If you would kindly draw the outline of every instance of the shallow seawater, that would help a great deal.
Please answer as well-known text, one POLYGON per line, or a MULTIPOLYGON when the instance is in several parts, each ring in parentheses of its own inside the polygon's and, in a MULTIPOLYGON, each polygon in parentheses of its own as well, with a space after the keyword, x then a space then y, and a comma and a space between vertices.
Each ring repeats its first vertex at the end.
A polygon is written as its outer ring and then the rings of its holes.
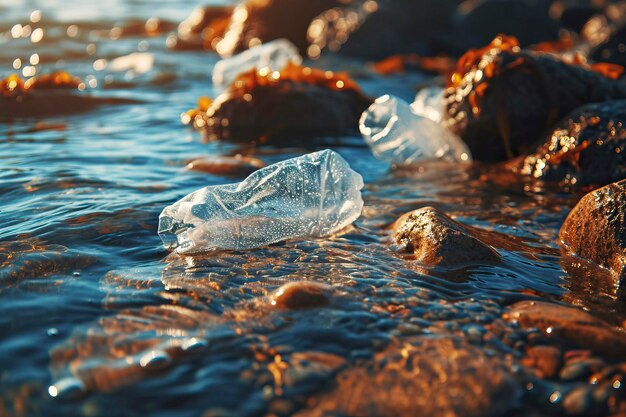
MULTIPOLYGON (((313 403, 324 407, 325 393, 357 376, 349 373, 408 340, 446 335, 491 359, 515 376, 518 353, 501 335, 516 329, 494 331, 507 304, 520 300, 555 300, 576 304, 616 325, 626 319, 626 308, 606 293, 590 297, 584 278, 594 274, 562 255, 556 243, 559 227, 585 190, 569 190, 490 176, 487 167, 430 163, 411 170, 395 170, 375 159, 358 136, 309 147, 259 148, 206 141, 180 122, 180 113, 194 106, 199 95, 214 95, 209 78, 217 56, 208 52, 173 52, 164 47, 167 33, 151 36, 143 34, 110 39, 110 29, 134 18, 142 22, 153 15, 174 23, 184 19, 196 5, 186 2, 105 0, 86 7, 81 1, 0 1, 0 75, 4 76, 33 62, 37 72, 63 68, 87 81, 85 95, 116 100, 82 111, 8 120, 0 113, 0 416, 203 416, 306 415, 313 403), (251 251, 220 251, 187 259, 166 253, 157 234, 158 215, 164 207, 202 186, 237 181, 230 178, 184 170, 186 160, 203 156, 243 154, 258 157, 268 164, 329 146, 338 151, 365 180, 363 216, 339 236, 317 240, 294 240, 251 251), (499 265, 472 266, 458 270, 427 271, 391 249, 390 226, 401 214, 423 206, 433 206, 462 222, 501 234, 509 244, 497 248, 506 261, 499 265), (319 309, 279 310, 270 303, 270 294, 286 282, 312 281, 329 285, 330 302, 319 309), (139 51, 154 53, 155 65, 148 73, 96 71, 94 62, 139 51), (16 24, 44 29, 43 39, 33 43, 30 36, 15 38, 11 33, 16 24), (43 11, 40 22, 28 22, 34 9, 43 11), (494 338, 475 338, 475 334, 494 333, 494 338)), ((314 64, 331 69, 348 69, 370 96, 392 93, 410 100, 418 86, 431 82, 428 76, 414 73, 385 79, 363 69, 363 63, 330 57, 314 64)))

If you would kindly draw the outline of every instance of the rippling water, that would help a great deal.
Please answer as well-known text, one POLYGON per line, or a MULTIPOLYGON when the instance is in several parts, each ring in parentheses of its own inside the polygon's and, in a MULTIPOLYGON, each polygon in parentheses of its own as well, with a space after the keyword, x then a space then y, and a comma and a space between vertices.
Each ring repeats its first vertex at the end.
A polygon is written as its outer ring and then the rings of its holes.
MULTIPOLYGON (((217 56, 207 52, 172 52, 165 49, 165 34, 151 37, 140 35, 111 40, 109 30, 133 18, 142 21, 154 15, 177 23, 197 5, 188 2, 104 0, 87 4, 81 1, 0 0, 0 76, 34 63, 37 73, 63 68, 87 81, 87 95, 131 100, 66 114, 1 121, 0 127, 0 416, 138 415, 171 416, 291 414, 306 409, 312 397, 324 403, 323 393, 338 373, 373 359, 376 353, 416 335, 445 334, 466 339, 468 325, 483 329, 499 318, 506 303, 521 299, 564 300, 585 307, 616 324, 626 318, 625 309, 608 295, 588 296, 584 284, 573 285, 555 241, 561 222, 585 190, 563 191, 502 178, 492 179, 484 167, 428 164, 420 169, 392 172, 387 165, 373 158, 359 138, 347 138, 332 146, 366 179, 364 214, 350 229, 333 239, 287 242, 248 252, 218 252, 192 259, 167 255, 156 233, 158 216, 163 207, 202 186, 230 182, 234 179, 184 170, 186 160, 205 155, 251 154, 270 164, 318 148, 242 148, 226 143, 204 143, 196 133, 181 125, 179 115, 194 105, 200 95, 213 95, 209 77, 217 56), (463 222, 506 235, 498 249, 507 262, 498 266, 476 266, 454 271, 424 271, 389 248, 390 225, 400 214, 425 205, 434 206, 463 222), (304 280, 323 282, 332 288, 331 304, 318 310, 289 311, 275 309, 267 296, 284 283, 304 280), (136 51, 149 51, 156 57, 154 70, 142 75, 94 70, 94 62, 136 51), (42 40, 11 35, 17 23, 25 35, 43 27, 42 40), (34 9, 43 12, 40 22, 28 22, 34 9), (82 383, 87 393, 72 398, 82 383)), ((392 93, 411 100, 417 86, 429 81, 418 73, 384 79, 364 70, 361 62, 327 59, 315 65, 350 70, 369 96, 392 93)), ((504 342, 469 342, 501 359, 511 352, 504 342)), ((584 278, 584 268, 572 272, 584 278)))

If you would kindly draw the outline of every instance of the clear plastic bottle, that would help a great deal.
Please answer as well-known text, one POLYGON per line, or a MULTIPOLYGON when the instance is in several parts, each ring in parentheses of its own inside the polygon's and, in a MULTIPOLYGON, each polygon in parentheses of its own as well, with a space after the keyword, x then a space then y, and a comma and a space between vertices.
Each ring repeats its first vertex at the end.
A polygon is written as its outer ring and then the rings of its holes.
POLYGON ((425 87, 418 92, 413 102, 410 106, 413 113, 422 116, 439 123, 443 120, 444 102, 443 103, 444 91, 443 87, 434 86, 429 87, 425 87))
POLYGON ((159 234, 166 248, 185 254, 203 252, 215 249, 250 249, 293 238, 328 236, 353 223, 360 216, 363 205, 361 191, 363 180, 360 174, 356 173, 340 155, 330 150, 324 150, 277 163, 256 171, 240 183, 205 187, 188 195, 176 203, 164 209, 159 218, 159 234))
POLYGON ((234 56, 218 61, 213 69, 212 78, 213 85, 219 89, 225 89, 242 73, 249 71, 255 68, 258 70, 266 68, 277 71, 281 70, 290 62, 297 64, 302 64, 302 59, 297 48, 294 44, 285 39, 277 39, 251 48, 234 56))
POLYGON ((390 95, 386 95, 379 98, 362 114, 359 125, 360 131, 375 156, 391 164, 400 165, 410 165, 425 159, 439 159, 451 161, 467 161, 472 160, 470 150, 460 137, 449 131, 439 123, 428 118, 414 113, 409 104, 398 98, 390 95))

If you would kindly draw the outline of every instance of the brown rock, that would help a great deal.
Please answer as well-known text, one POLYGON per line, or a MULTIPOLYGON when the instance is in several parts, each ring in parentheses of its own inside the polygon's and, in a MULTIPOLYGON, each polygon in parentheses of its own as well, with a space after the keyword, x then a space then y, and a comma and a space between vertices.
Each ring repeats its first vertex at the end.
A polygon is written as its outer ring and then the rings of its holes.
POLYGON ((271 298, 271 304, 277 308, 294 310, 295 309, 303 309, 321 307, 329 304, 332 288, 323 284, 312 282, 292 282, 284 285, 274 292, 271 298))
POLYGON ((213 101, 209 102, 206 109, 201 106, 197 109, 190 110, 183 118, 183 123, 190 123, 205 134, 208 140, 224 140, 292 145, 301 145, 303 140, 326 137, 339 137, 351 133, 357 128, 359 119, 362 113, 371 103, 371 99, 363 95, 358 85, 345 73, 335 73, 318 69, 290 64, 277 73, 254 69, 240 74, 236 81, 213 101))
POLYGON ((502 416, 513 407, 520 392, 520 388, 510 375, 501 359, 486 356, 484 351, 455 338, 416 338, 401 344, 396 344, 377 354, 371 362, 362 367, 348 369, 337 376, 336 386, 329 392, 308 400, 308 408, 297 413, 297 417, 313 417, 331 415, 345 415, 366 417, 417 416, 486 416, 502 416))
POLYGON ((472 228, 455 221, 446 215, 431 207, 425 207, 406 214, 399 218, 394 225, 393 239, 399 246, 401 251, 414 254, 416 260, 425 266, 430 267, 440 266, 447 267, 454 267, 477 263, 497 263, 501 260, 499 254, 489 245, 480 240, 472 228))
POLYGON ((574 308, 546 302, 523 301, 512 305, 504 316, 505 319, 516 321, 524 328, 537 328, 548 336, 556 338, 580 348, 589 349, 606 356, 618 358, 626 358, 626 333, 613 328, 606 323, 581 310, 574 308))
POLYGON ((216 175, 238 177, 244 177, 252 173, 257 170, 266 166, 264 162, 256 158, 238 155, 233 157, 229 156, 213 156, 189 161, 185 168, 189 170, 203 172, 216 175))
POLYGON ((626 299, 626 290, 623 288, 626 284, 626 179, 594 191, 583 197, 570 213, 560 230, 559 237, 565 248, 576 255, 612 270, 617 279, 616 292, 618 298, 626 299))
POLYGON ((540 372, 542 378, 552 379, 556 376, 560 369, 562 364, 562 356, 561 352, 558 348, 551 346, 534 346, 527 349, 527 355, 523 362, 525 366, 535 369, 540 372))
POLYGON ((318 0, 314 1, 302 0, 247 0, 236 7, 233 13, 230 25, 223 39, 218 45, 217 49, 220 54, 229 55, 246 49, 256 42, 265 42, 280 38, 287 38, 296 45, 304 53, 308 45, 307 30, 312 20, 323 11, 342 5, 341 0, 318 0))
POLYGON ((222 40, 226 30, 230 22, 233 10, 233 6, 206 6, 194 9, 190 16, 181 22, 178 26, 177 34, 169 36, 166 44, 170 49, 181 50, 208 49, 214 50, 217 43, 222 40))

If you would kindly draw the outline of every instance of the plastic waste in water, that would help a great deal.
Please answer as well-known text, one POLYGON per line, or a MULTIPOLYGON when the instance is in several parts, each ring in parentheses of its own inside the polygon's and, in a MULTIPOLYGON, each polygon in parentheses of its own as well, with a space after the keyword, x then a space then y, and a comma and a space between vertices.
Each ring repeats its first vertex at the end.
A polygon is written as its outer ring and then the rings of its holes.
POLYGON ((443 120, 444 104, 444 89, 436 86, 422 88, 417 94, 414 101, 410 106, 413 113, 427 118, 439 123, 443 120))
POLYGON ((469 149, 462 139, 448 130, 439 123, 428 118, 414 113, 408 103, 396 97, 390 95, 386 95, 379 98, 362 114, 359 125, 360 132, 376 157, 389 163, 397 165, 410 165, 425 159, 439 159, 451 161, 471 161, 471 154, 469 149))
POLYGON ((363 205, 360 189, 364 186, 361 175, 352 170, 346 161, 338 154, 330 150, 324 150, 277 163, 256 171, 240 183, 205 187, 190 194, 171 206, 166 207, 160 215, 158 232, 166 248, 173 249, 182 254, 189 254, 218 249, 250 249, 293 238, 328 236, 351 224, 360 216, 363 205))
POLYGON ((217 62, 212 73, 212 81, 214 86, 221 89, 227 88, 240 74, 251 70, 255 68, 259 70, 266 68, 273 70, 281 70, 290 62, 298 65, 302 63, 302 59, 296 46, 286 39, 277 39, 261 45, 255 46, 243 52, 228 58, 223 59, 217 62))
POLYGON ((118 57, 110 61, 108 68, 112 71, 132 71, 137 74, 142 74, 147 73, 152 70, 155 62, 155 58, 153 54, 145 52, 135 52, 127 55, 118 57))

